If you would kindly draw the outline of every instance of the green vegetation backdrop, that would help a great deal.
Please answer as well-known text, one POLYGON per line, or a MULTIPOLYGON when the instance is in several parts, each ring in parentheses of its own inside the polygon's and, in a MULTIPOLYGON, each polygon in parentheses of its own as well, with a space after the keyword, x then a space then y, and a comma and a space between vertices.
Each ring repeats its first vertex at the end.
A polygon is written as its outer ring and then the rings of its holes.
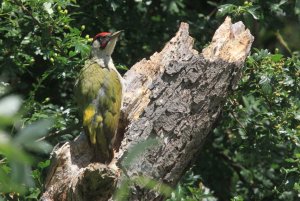
POLYGON ((164 45, 176 32, 180 22, 184 21, 190 23, 191 33, 197 40, 196 48, 200 49, 209 42, 215 29, 222 23, 226 15, 233 17, 234 21, 242 20, 255 36, 254 48, 245 65, 243 78, 234 94, 228 99, 218 125, 207 142, 205 148, 198 156, 195 164, 187 173, 168 200, 200 200, 204 198, 211 200, 300 200, 300 154, 299 150, 300 124, 300 62, 299 57, 300 37, 300 0, 275 0, 271 1, 257 0, 248 1, 232 0, 206 1, 178 0, 104 0, 100 1, 84 0, 2 0, 0 11, 0 200, 37 200, 43 190, 43 180, 45 176, 45 170, 49 164, 49 152, 57 142, 72 139, 77 135, 76 130, 68 129, 62 136, 49 138, 48 142, 39 139, 47 133, 60 132, 77 124, 78 120, 72 91, 75 77, 89 53, 89 46, 92 36, 101 31, 125 30, 114 54, 114 60, 122 74, 137 61, 161 49, 164 45))

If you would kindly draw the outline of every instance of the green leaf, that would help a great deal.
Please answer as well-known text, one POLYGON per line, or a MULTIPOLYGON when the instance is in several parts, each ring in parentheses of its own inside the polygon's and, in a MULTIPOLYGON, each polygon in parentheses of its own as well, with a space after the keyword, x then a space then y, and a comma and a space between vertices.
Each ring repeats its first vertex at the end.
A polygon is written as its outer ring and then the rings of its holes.
POLYGON ((218 15, 223 16, 227 14, 228 14, 232 13, 236 10, 237 6, 233 4, 224 4, 218 7, 218 15))
POLYGON ((271 80, 268 76, 264 75, 262 75, 260 80, 259 82, 260 86, 261 84, 262 90, 265 94, 271 94, 272 92, 272 88, 270 84, 271 80))
POLYGON ((240 196, 236 196, 232 198, 231 201, 244 201, 244 199, 240 196))
POLYGON ((82 43, 79 43, 75 44, 75 52, 80 52, 82 58, 84 58, 89 54, 90 50, 90 46, 82 43))
POLYGON ((69 57, 72 57, 78 54, 74 51, 69 51, 69 55, 68 53, 69 57))
POLYGON ((148 177, 142 176, 138 176, 133 179, 134 182, 142 187, 149 188, 147 189, 156 191, 165 196, 168 197, 170 196, 172 191, 173 191, 172 188, 167 185, 155 180, 148 177))
POLYGON ((11 163, 11 181, 16 184, 25 184, 26 186, 30 186, 30 187, 34 186, 34 184, 33 180, 31 176, 31 167, 27 164, 23 164, 19 162, 15 161, 11 163))
POLYGON ((261 7, 257 6, 253 6, 249 8, 247 8, 247 12, 251 14, 253 18, 257 20, 260 19, 259 13, 256 11, 261 7))
POLYGON ((0 116, 0 128, 3 127, 13 124, 13 122, 16 120, 12 117, 8 117, 0 116))
POLYGON ((52 120, 41 120, 39 121, 34 123, 21 130, 20 132, 15 139, 14 142, 16 145, 20 144, 30 150, 42 153, 47 153, 52 150, 52 145, 44 141, 36 141, 39 139, 45 135, 46 135, 53 122, 52 120))
POLYGON ((15 95, 11 95, 0 99, 0 116, 7 117, 11 117, 17 113, 22 103, 22 98, 21 100, 20 96, 15 95))
POLYGON ((38 188, 29 188, 30 194, 24 198, 28 199, 39 200, 39 195, 41 194, 41 190, 38 188))
POLYGON ((118 65, 115 67, 119 70, 123 70, 128 71, 129 69, 127 66, 123 65, 118 65))
POLYGON ((285 10, 284 12, 283 8, 281 8, 282 5, 288 2, 288 0, 282 0, 278 3, 272 3, 270 9, 273 13, 274 12, 279 16, 285 16, 285 10))
POLYGON ((212 1, 207 1, 207 5, 208 4, 212 6, 217 7, 218 5, 216 2, 212 1))
POLYGON ((289 86, 294 86, 294 79, 290 76, 286 76, 284 81, 283 82, 284 85, 289 86))
POLYGON ((44 154, 48 153, 52 150, 53 146, 47 142, 45 141, 38 141, 40 142, 26 143, 24 144, 26 148, 39 153, 44 153, 44 154))
POLYGON ((299 194, 300 192, 300 183, 295 183, 293 189, 297 191, 299 194))
POLYGON ((54 11, 53 11, 52 7, 52 3, 50 2, 45 2, 43 5, 45 11, 50 15, 52 15, 54 11))
POLYGON ((295 14, 299 16, 298 17, 300 16, 300 0, 296 0, 295 2, 295 6, 294 11, 295 9, 295 14))
POLYGON ((114 195, 114 200, 119 201, 127 201, 128 199, 128 198, 130 191, 130 186, 131 182, 127 179, 123 180, 121 184, 117 190, 114 195))
POLYGON ((151 138, 144 141, 140 142, 139 143, 135 145, 131 148, 130 149, 125 157, 122 162, 122 166, 125 167, 131 167, 129 166, 134 163, 132 162, 139 157, 137 156, 139 156, 143 153, 148 149, 151 147, 151 148, 155 148, 153 147, 157 146, 158 141, 155 139, 151 138))
POLYGON ((19 161, 23 163, 31 163, 32 161, 31 157, 26 153, 19 147, 18 146, 14 146, 10 141, 5 143, 3 143, 3 139, 3 135, 0 135, 0 139, 2 142, 0 142, 0 153, 1 155, 6 157, 8 161, 19 161))
POLYGON ((14 141, 16 143, 22 144, 33 143, 40 138, 47 134, 47 133, 49 129, 53 123, 53 120, 49 120, 49 119, 47 120, 41 120, 30 125, 21 130, 19 134, 17 136, 14 141))
POLYGON ((282 59, 283 55, 281 54, 273 54, 275 55, 271 55, 271 58, 273 62, 278 62, 282 59))
POLYGON ((47 161, 42 161, 38 163, 38 167, 41 169, 43 169, 47 168, 50 164, 50 160, 45 160, 47 161))
POLYGON ((1 192, 5 193, 7 192, 11 192, 13 188, 13 192, 25 193, 25 187, 19 184, 13 183, 11 180, 11 175, 6 173, 6 172, 2 170, 1 165, 0 168, 0 186, 1 192))

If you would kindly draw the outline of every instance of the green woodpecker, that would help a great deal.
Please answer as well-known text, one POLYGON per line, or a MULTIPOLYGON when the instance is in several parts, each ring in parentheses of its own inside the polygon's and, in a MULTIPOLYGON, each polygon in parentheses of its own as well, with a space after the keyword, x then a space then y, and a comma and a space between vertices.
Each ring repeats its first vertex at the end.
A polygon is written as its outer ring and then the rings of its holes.
POLYGON ((84 131, 87 136, 94 151, 94 160, 106 164, 110 163, 113 158, 113 145, 118 125, 122 100, 122 78, 114 66, 111 54, 112 54, 121 31, 118 31, 113 33, 105 32, 100 33, 95 36, 92 43, 91 58, 85 62, 84 66, 81 70, 75 85, 75 97, 78 103, 80 111, 82 114, 84 131))

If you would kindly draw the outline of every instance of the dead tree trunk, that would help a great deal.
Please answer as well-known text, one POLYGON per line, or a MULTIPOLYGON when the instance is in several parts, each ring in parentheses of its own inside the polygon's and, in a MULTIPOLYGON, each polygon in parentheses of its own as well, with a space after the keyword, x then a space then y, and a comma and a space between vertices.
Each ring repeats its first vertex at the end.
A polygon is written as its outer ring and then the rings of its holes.
MULTIPOLYGON (((120 124, 126 129, 120 129, 119 137, 115 147, 117 151, 114 163, 108 167, 102 164, 90 163, 91 157, 91 152, 84 136, 80 136, 73 142, 68 142, 53 151, 52 162, 45 186, 46 190, 42 196, 42 200, 108 200, 111 196, 117 185, 124 181, 122 174, 132 178, 139 176, 151 178, 174 187, 188 167, 194 156, 201 148, 218 117, 228 95, 236 86, 241 76, 241 71, 246 57, 249 53, 254 38, 241 22, 232 24, 229 17, 217 30, 210 45, 200 53, 193 49, 194 38, 189 37, 188 24, 182 23, 175 37, 168 42, 162 51, 151 56, 149 60, 144 59, 133 66, 125 75, 126 88, 124 98, 123 116, 120 124), (132 163, 121 167, 122 171, 116 171, 115 165, 119 166, 127 159, 133 146, 151 138, 156 139, 157 145, 145 148, 142 153, 137 155, 132 163)), ((129 200, 163 200, 162 195, 133 184, 129 200)))

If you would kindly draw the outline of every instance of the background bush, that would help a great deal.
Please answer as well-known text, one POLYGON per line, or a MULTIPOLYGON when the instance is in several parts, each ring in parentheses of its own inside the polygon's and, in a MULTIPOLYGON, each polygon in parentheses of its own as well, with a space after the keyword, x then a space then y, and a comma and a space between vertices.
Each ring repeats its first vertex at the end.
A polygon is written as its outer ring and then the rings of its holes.
POLYGON ((224 200, 298 200, 300 192, 299 171, 300 160, 299 145, 300 124, 299 79, 300 72, 299 49, 299 40, 300 0, 280 0, 268 1, 258 0, 246 1, 232 0, 222 1, 162 0, 115 0, 111 1, 71 0, 3 0, 0 9, 0 127, 1 138, 0 157, 0 190, 4 199, 37 200, 42 190, 44 170, 49 163, 47 154, 43 150, 49 150, 49 143, 36 144, 31 148, 26 146, 26 138, 34 141, 46 133, 65 132, 62 136, 49 138, 49 142, 53 145, 60 141, 71 139, 78 134, 74 128, 78 123, 72 89, 76 75, 88 56, 91 37, 101 31, 126 30, 117 46, 113 57, 121 73, 141 59, 159 51, 176 32, 181 21, 189 22, 192 36, 197 39, 196 48, 200 49, 209 42, 215 29, 223 22, 225 14, 233 17, 234 21, 242 20, 255 36, 254 49, 248 58, 244 70, 244 76, 237 90, 227 101, 218 126, 211 136, 204 149, 198 156, 195 164, 180 183, 170 199, 177 200, 195 200, 204 198, 224 200), (6 98, 11 98, 21 107, 7 115, 7 108, 17 108, 17 106, 4 107, 6 98), (18 150, 19 156, 12 161, 10 157, 16 147, 23 147, 18 150), (22 179, 8 177, 16 172, 27 176, 22 179), (32 136, 24 134, 29 127, 32 136), (18 98, 11 94, 19 94, 18 98), (204 185, 210 190, 205 190, 204 185))

